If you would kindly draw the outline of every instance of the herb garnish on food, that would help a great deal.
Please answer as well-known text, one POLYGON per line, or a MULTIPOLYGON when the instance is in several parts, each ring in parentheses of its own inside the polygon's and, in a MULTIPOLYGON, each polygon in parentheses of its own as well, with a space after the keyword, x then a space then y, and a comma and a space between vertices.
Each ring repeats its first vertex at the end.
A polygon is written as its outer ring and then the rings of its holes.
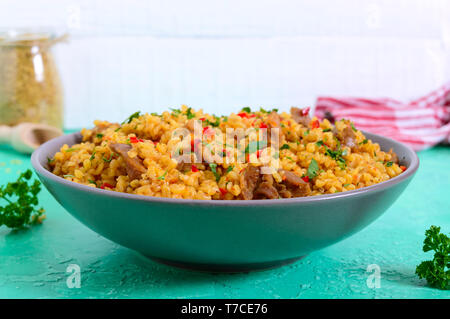
POLYGON ((423 251, 426 252, 433 250, 434 254, 433 260, 424 261, 416 267, 416 274, 421 278, 426 279, 429 285, 443 290, 447 290, 450 289, 450 237, 440 232, 441 227, 431 226, 425 233, 426 237, 423 243, 423 251))
POLYGON ((0 186, 0 202, 2 200, 6 202, 6 206, 0 206, 0 226, 4 225, 10 228, 21 228, 25 226, 40 223, 45 217, 43 208, 37 208, 38 202, 37 196, 41 189, 40 182, 37 180, 31 181, 32 173, 30 169, 19 175, 17 181, 8 183, 4 186, 0 186))
POLYGON ((192 109, 189 107, 186 112, 186 115, 188 119, 191 119, 195 117, 195 113, 192 113, 192 109))
POLYGON ((163 175, 159 177, 158 176, 158 180, 165 180, 165 176, 167 175, 167 171, 165 171, 163 175))
POLYGON ((136 112, 131 115, 120 124, 122 125, 126 123, 131 123, 134 118, 138 118, 139 117, 141 112, 139 111, 136 112))
POLYGON ((319 170, 319 167, 317 161, 313 158, 312 158, 307 170, 307 174, 306 175, 311 179, 315 178, 318 174, 319 170))
POLYGON ((217 183, 220 179, 220 175, 217 171, 217 164, 213 163, 210 163, 209 166, 214 175, 216 179, 216 181, 217 183))

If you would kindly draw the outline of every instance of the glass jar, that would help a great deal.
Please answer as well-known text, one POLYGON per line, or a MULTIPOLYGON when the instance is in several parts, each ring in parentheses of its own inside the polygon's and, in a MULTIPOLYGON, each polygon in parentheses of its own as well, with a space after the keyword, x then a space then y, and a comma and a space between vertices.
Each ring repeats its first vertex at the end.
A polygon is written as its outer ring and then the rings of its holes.
POLYGON ((0 125, 7 125, 12 126, 24 122, 44 123, 59 128, 63 127, 63 92, 60 78, 51 49, 54 44, 66 38, 66 35, 57 35, 44 32, 26 32, 10 31, 6 33, 0 33, 0 125))

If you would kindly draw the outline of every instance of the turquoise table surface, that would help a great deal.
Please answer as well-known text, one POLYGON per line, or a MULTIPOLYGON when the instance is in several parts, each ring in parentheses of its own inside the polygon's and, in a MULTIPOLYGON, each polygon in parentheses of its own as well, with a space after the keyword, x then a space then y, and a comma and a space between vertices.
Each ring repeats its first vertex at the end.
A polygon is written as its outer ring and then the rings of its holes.
MULTIPOLYGON (((443 291, 427 287, 426 282, 415 275, 415 266, 423 260, 431 258, 431 253, 422 253, 422 245, 425 230, 431 225, 439 225, 446 233, 450 233, 450 147, 439 146, 419 153, 421 162, 419 170, 411 183, 394 205, 380 218, 368 227, 355 235, 335 245, 313 253, 296 263, 272 270, 233 274, 210 274, 176 269, 153 262, 130 250, 117 245, 101 237, 80 223, 67 213, 45 189, 38 196, 46 211, 47 217, 43 224, 25 230, 11 231, 4 226, 0 227, 0 298, 450 298, 450 291, 443 291), (80 288, 66 283, 74 283, 73 264, 80 266, 80 288), (373 286, 374 269, 379 267, 380 272, 379 288, 373 286)), ((18 173, 30 168, 29 157, 14 152, 7 146, 0 146, 0 184, 17 179, 18 173)))

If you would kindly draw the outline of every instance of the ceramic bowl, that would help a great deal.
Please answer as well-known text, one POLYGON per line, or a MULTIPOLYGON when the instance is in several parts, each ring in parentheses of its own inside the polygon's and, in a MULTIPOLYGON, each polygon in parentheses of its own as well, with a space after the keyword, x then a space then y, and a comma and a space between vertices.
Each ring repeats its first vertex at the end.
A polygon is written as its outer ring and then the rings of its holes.
POLYGON ((31 162, 41 181, 61 205, 79 221, 102 236, 160 262, 193 269, 212 271, 243 271, 276 267, 296 260, 314 251, 333 244, 363 229, 386 211, 401 194, 411 180, 419 165, 418 157, 410 148, 389 138, 367 133, 366 137, 380 144, 382 150, 393 148, 400 160, 407 168, 401 175, 384 182, 356 190, 327 195, 287 199, 265 200, 238 200, 212 201, 160 198, 122 193, 90 187, 66 180, 49 172, 47 168, 47 159, 53 157, 63 144, 73 145, 81 140, 79 132, 56 138, 40 146, 32 155, 31 162))

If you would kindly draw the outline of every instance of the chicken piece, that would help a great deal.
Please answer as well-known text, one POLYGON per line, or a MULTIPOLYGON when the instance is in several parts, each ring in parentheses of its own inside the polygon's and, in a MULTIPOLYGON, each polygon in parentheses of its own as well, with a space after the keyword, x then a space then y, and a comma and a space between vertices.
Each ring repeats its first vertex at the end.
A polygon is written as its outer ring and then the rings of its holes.
POLYGON ((112 151, 120 155, 124 160, 126 168, 127 174, 131 182, 131 180, 139 179, 143 173, 147 171, 141 159, 137 157, 132 158, 128 155, 128 151, 132 149, 131 145, 119 143, 113 143, 109 145, 112 151))
POLYGON ((249 200, 253 199, 254 193, 260 179, 260 172, 259 168, 251 165, 248 165, 244 170, 241 175, 240 178, 240 183, 241 193, 244 200, 249 200))
POLYGON ((277 199, 280 197, 277 190, 273 185, 273 178, 271 174, 263 174, 262 176, 262 180, 263 180, 259 185, 254 193, 254 198, 259 199, 277 199))
POLYGON ((291 107, 290 112, 292 116, 292 117, 297 123, 301 124, 307 128, 311 120, 309 116, 309 114, 305 114, 302 109, 295 107, 291 107))
POLYGON ((310 184, 306 182, 299 176, 292 172, 283 170, 280 170, 280 172, 287 187, 287 188, 293 197, 302 197, 307 196, 311 193, 311 189, 310 184))

